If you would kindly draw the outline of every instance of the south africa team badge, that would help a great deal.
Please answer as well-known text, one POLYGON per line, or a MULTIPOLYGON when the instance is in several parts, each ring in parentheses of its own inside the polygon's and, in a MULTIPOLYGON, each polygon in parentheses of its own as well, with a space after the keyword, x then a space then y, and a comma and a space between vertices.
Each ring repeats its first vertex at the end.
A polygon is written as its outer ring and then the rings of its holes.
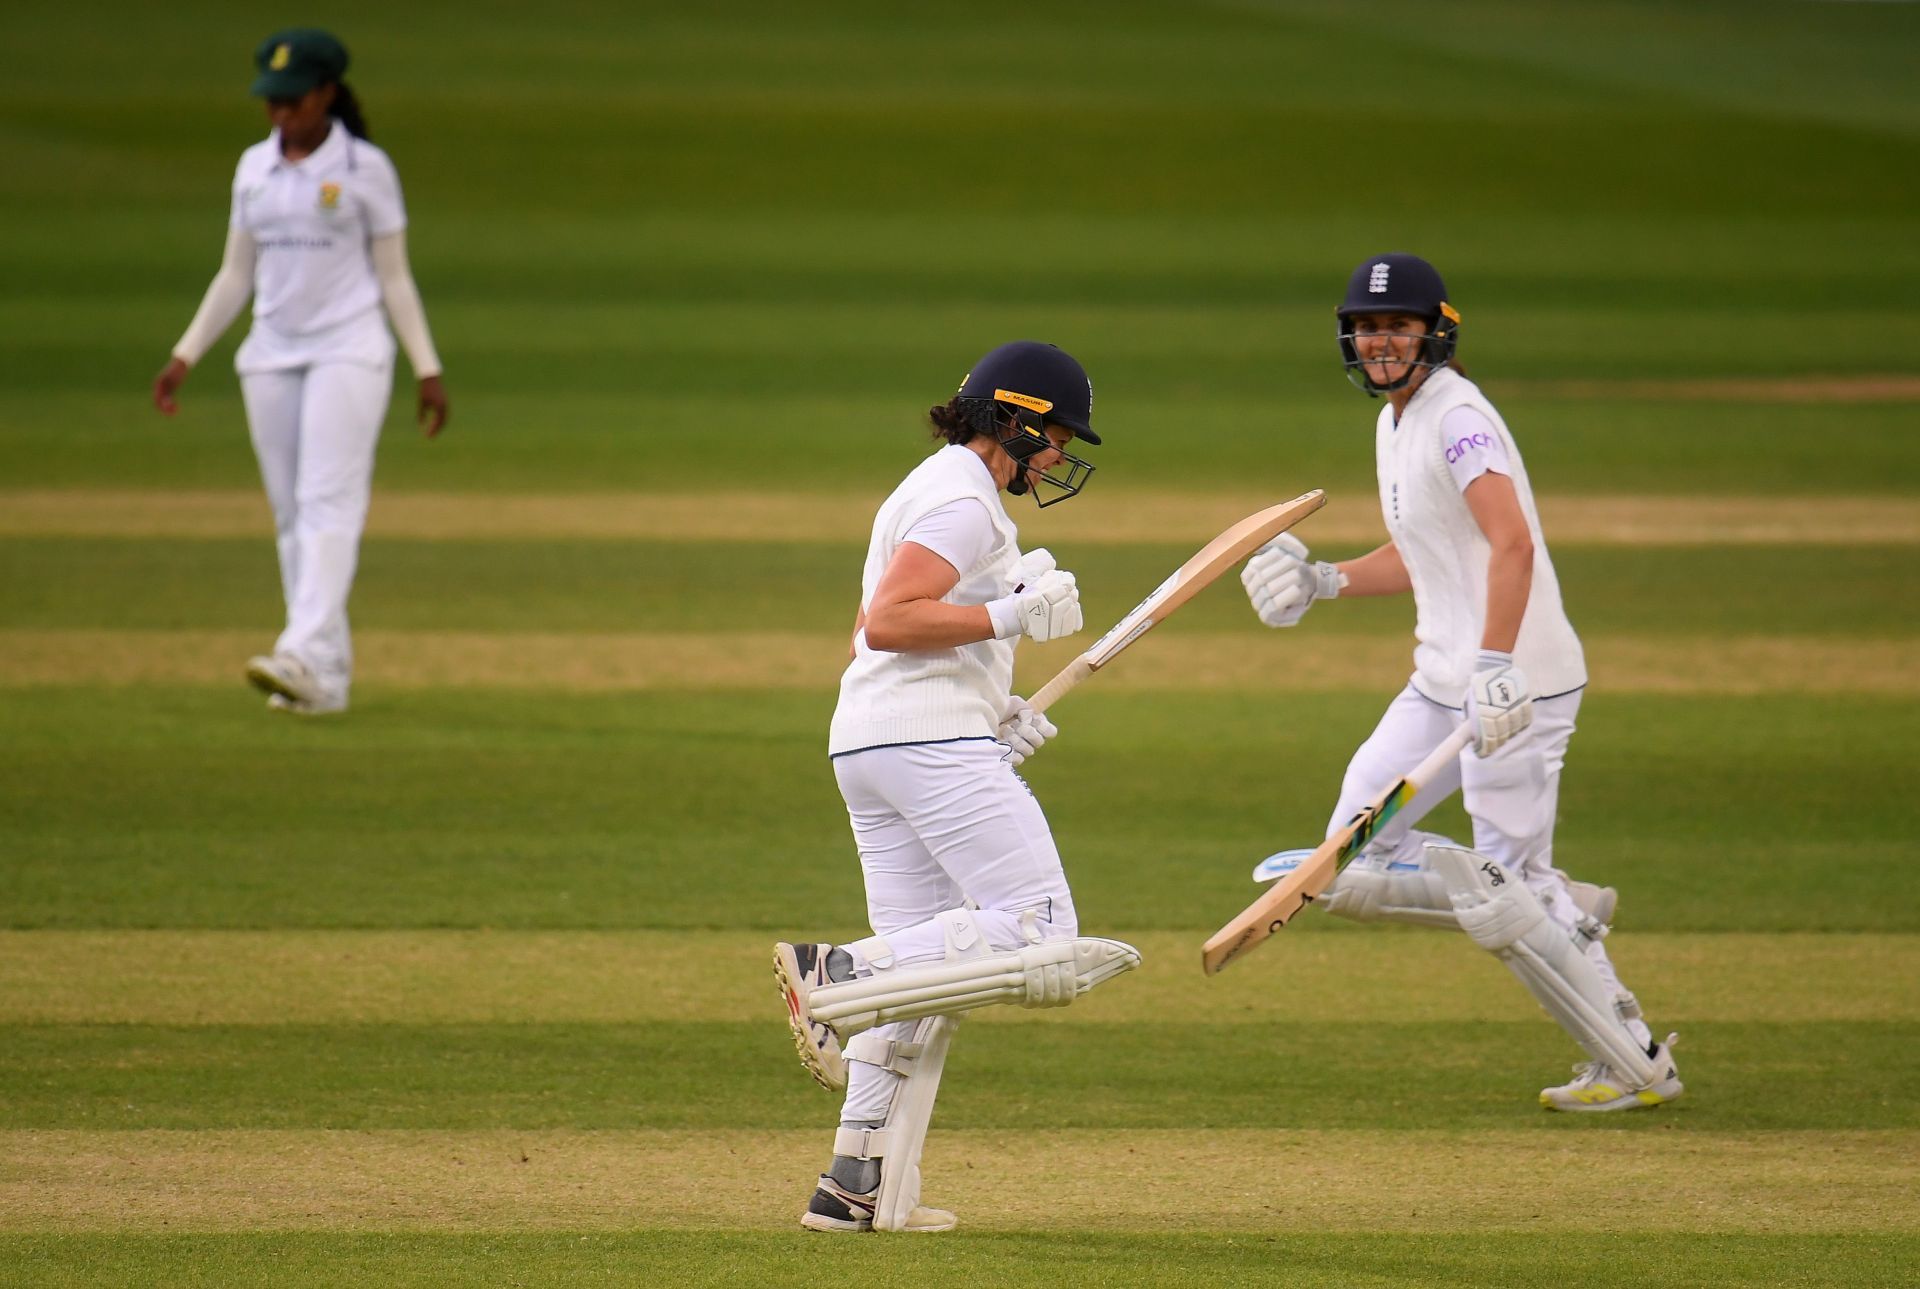
POLYGON ((341 193, 340 184, 328 182, 321 185, 319 191, 319 205, 321 209, 330 211, 337 208, 341 193))

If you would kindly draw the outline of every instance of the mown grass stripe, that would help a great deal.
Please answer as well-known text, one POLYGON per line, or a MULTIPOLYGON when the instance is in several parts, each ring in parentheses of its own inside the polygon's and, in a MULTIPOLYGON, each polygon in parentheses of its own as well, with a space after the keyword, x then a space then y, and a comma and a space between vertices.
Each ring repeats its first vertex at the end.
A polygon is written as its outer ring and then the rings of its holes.
POLYGON ((1403 1289, 1407 1286, 1559 1286, 1589 1283, 1600 1266, 1614 1282, 1706 1286, 1911 1287, 1920 1264, 1920 1240, 1910 1233, 1725 1233, 1603 1231, 1406 1233, 1394 1230, 1328 1232, 1298 1228, 1282 1214, 1265 1231, 1217 1232, 1199 1214, 1183 1232, 985 1231, 973 1223, 938 1238, 841 1238, 823 1255, 821 1237, 795 1227, 744 1231, 655 1228, 590 1232, 284 1232, 0 1235, 0 1257, 28 1283, 142 1289, 161 1283, 278 1288, 354 1284, 433 1289, 449 1285, 663 1283, 682 1287, 803 1284, 818 1279, 823 1259, 830 1256, 834 1279, 881 1283, 1021 1289, 1152 1284, 1177 1289, 1246 1285, 1403 1289))
MULTIPOLYGON (((624 1023, 697 1019, 777 1023, 782 1016, 768 967, 771 937, 764 933, 685 931, 412 931, 0 930, 0 1024, 146 1024, 150 1025, 624 1023)), ((1215 1024, 1513 1022, 1536 1018, 1535 1005, 1495 964, 1456 935, 1369 927, 1348 933, 1283 938, 1211 981, 1198 973, 1198 933, 1114 930, 1144 951, 1143 967, 1057 1015, 1060 1024, 1156 1023, 1170 1017, 1215 1024)), ((1920 936, 1900 934, 1635 933, 1629 930, 1610 940, 1616 961, 1657 1021, 1765 1021, 1800 1015, 1830 1021, 1920 1021, 1920 936)), ((979 1014, 979 1025, 1018 1019, 997 1009, 979 1014)))
MULTIPOLYGON (((1372 1130, 1054 1131, 932 1132, 925 1157, 925 1199, 954 1208, 972 1230, 1181 1232, 1201 1223, 1211 1230, 1482 1231, 1884 1232, 1913 1229, 1920 1174, 1920 1131, 1738 1133, 1696 1138, 1655 1131, 1607 1134, 1603 1150, 1576 1134, 1545 1146, 1534 1133, 1372 1130)), ((0 1134, 0 1227, 9 1232, 358 1230, 407 1231, 621 1230, 656 1225, 685 1229, 787 1229, 797 1218, 832 1139, 824 1129, 786 1132, 16 1131, 0 1134)))
MULTIPOLYGON (((847 636, 792 632, 548 633, 367 630, 356 633, 357 677, 361 684, 408 689, 453 687, 601 692, 693 688, 811 689, 831 692, 847 658, 847 636)), ((1584 641, 1593 684, 1614 693, 1640 692, 1703 695, 1792 693, 1913 695, 1920 692, 1920 653, 1910 641, 1783 637, 1672 638, 1600 635, 1584 641)), ((1411 669, 1406 640, 1306 634, 1287 640, 1284 654, 1254 645, 1247 635, 1169 630, 1150 636, 1100 676, 1102 690, 1296 692, 1390 688, 1411 669)), ((271 632, 236 630, 132 631, 18 628, 0 630, 0 688, 61 685, 237 685, 242 660, 271 646, 271 632)), ((1021 651, 1019 684, 1036 687, 1085 645, 1079 638, 1021 651)))
MULTIPOLYGON (((544 494, 381 492, 376 494, 367 531, 374 538, 670 540, 708 542, 866 541, 878 495, 870 492, 780 494, 768 491, 544 494)), ((1892 496, 1557 495, 1539 500, 1549 542, 1570 545, 1920 544, 1920 499, 1892 496)), ((266 536, 273 528, 264 498, 257 490, 161 490, 92 489, 0 491, 0 536, 228 538, 266 536)), ((1115 484, 1050 514, 1033 530, 1049 542, 1083 544, 1205 541, 1241 517, 1286 498, 1265 493, 1139 490, 1115 484)), ((1309 542, 1358 542, 1384 538, 1377 501, 1371 494, 1347 491, 1300 527, 1309 542)))
MULTIPOLYGON (((0 1128, 114 1130, 472 1130, 801 1129, 831 1122, 839 1102, 814 1084, 797 1061, 782 1015, 751 1021, 682 1020, 628 1024, 25 1025, 0 1027, 0 1128)), ((1608 1129, 1540 1111, 1540 1087, 1564 1082, 1581 1051, 1543 1016, 1512 1022, 1218 1024, 1165 1017, 1100 1024, 1066 1023, 1057 1015, 1009 1010, 968 1021, 941 1093, 941 1124, 957 1128, 1240 1128, 1528 1130, 1548 1146, 1566 1132, 1644 1131, 1653 1117, 1607 1118, 1608 1129)), ((1689 1133, 1920 1128, 1920 1084, 1910 1060, 1920 1024, 1795 1020, 1775 1022, 1684 1021, 1678 1059, 1687 1094, 1656 1117, 1663 1129, 1689 1133)))

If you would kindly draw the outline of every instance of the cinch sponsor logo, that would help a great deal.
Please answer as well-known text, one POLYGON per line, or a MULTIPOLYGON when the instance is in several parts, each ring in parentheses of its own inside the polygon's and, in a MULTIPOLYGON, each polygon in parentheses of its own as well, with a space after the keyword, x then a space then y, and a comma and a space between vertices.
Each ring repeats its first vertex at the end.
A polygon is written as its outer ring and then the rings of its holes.
POLYGON ((329 249, 335 244, 331 238, 291 236, 287 237, 263 239, 256 244, 260 250, 276 249, 329 249))
POLYGON ((1484 432, 1477 432, 1457 440, 1446 449, 1445 458, 1449 464, 1459 461, 1470 451, 1476 448, 1487 448, 1492 446, 1491 436, 1484 432))

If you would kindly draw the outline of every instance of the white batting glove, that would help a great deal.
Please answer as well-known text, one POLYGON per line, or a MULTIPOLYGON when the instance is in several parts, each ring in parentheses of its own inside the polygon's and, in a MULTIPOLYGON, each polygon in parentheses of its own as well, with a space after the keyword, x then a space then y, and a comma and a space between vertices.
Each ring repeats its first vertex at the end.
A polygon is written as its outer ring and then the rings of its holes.
POLYGON ((1255 552, 1242 569, 1241 579, 1256 613, 1265 625, 1276 628, 1292 626, 1300 620, 1315 600, 1336 598, 1348 580, 1331 562, 1307 560, 1308 548, 1291 534, 1281 533, 1255 552))
POLYGON ((1024 634, 1038 643, 1070 636, 1083 626, 1083 617, 1076 580, 1070 572, 1051 568, 1023 584, 1024 590, 987 604, 996 639, 1007 639, 1024 634))
POLYGON ((1042 575, 1056 570, 1057 564, 1050 551, 1045 548, 1038 548, 1022 555, 1009 575, 1009 592, 1017 593, 1025 589, 1026 584, 1033 582, 1042 575))
POLYGON ((1018 767, 1052 737, 1058 733, 1057 727, 1042 713, 1035 712, 1027 704, 1027 699, 1017 696, 1009 696, 1003 719, 996 731, 996 737, 1010 748, 1007 759, 1012 766, 1018 767))
POLYGON ((1465 716, 1474 725, 1474 748, 1477 755, 1484 758, 1525 730, 1532 722, 1532 700, 1526 678, 1509 653, 1493 650, 1481 650, 1466 695, 1465 716))

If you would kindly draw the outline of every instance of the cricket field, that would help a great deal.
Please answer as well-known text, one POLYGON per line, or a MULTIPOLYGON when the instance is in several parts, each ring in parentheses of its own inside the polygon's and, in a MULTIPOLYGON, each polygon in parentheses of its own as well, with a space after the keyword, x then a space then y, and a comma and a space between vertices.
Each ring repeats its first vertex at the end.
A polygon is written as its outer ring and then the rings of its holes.
MULTIPOLYGON (((275 17, 251 5, 109 3, 16 14, 0 101, 0 1239, 0 1285, 888 1284, 1905 1285, 1920 1269, 1920 433, 1920 5, 1816 3, 1096 4, 325 4, 312 13, 354 50, 352 81, 407 190, 412 257, 453 398, 448 432, 421 439, 402 362, 352 608, 360 664, 350 714, 307 722, 270 714, 240 676, 281 620, 274 552, 230 362, 238 325, 160 418, 146 392, 218 262, 234 159, 265 131, 248 60, 275 17), (820 1237, 797 1227, 838 1110, 796 1064, 767 963, 772 940, 864 934, 858 865, 824 749, 873 507, 927 447, 922 416, 991 345, 1052 339, 1088 365, 1104 442, 1085 496, 1015 518, 1079 577, 1090 629, 1103 629, 1232 519, 1315 486, 1332 500, 1297 532, 1327 558, 1380 540, 1369 405, 1339 372, 1331 311, 1354 264, 1389 249, 1435 260, 1465 317, 1461 356, 1516 432, 1593 675, 1563 781, 1557 862, 1621 893, 1611 951, 1660 1034, 1677 1029, 1685 1098, 1658 1111, 1573 1120, 1535 1104, 1581 1055, 1500 966, 1457 935, 1336 923, 1315 912, 1216 979, 1201 977, 1199 943, 1252 898, 1255 861, 1320 836, 1346 758, 1408 673, 1410 602, 1337 602, 1288 633, 1261 629, 1229 576, 1057 707, 1060 736, 1027 768, 1061 845, 1086 930, 1138 943, 1146 964, 1064 1012, 975 1014, 956 1042, 925 1157, 926 1197, 962 1218, 941 1237, 820 1237)), ((1022 651, 1026 693, 1089 639, 1022 651)))

